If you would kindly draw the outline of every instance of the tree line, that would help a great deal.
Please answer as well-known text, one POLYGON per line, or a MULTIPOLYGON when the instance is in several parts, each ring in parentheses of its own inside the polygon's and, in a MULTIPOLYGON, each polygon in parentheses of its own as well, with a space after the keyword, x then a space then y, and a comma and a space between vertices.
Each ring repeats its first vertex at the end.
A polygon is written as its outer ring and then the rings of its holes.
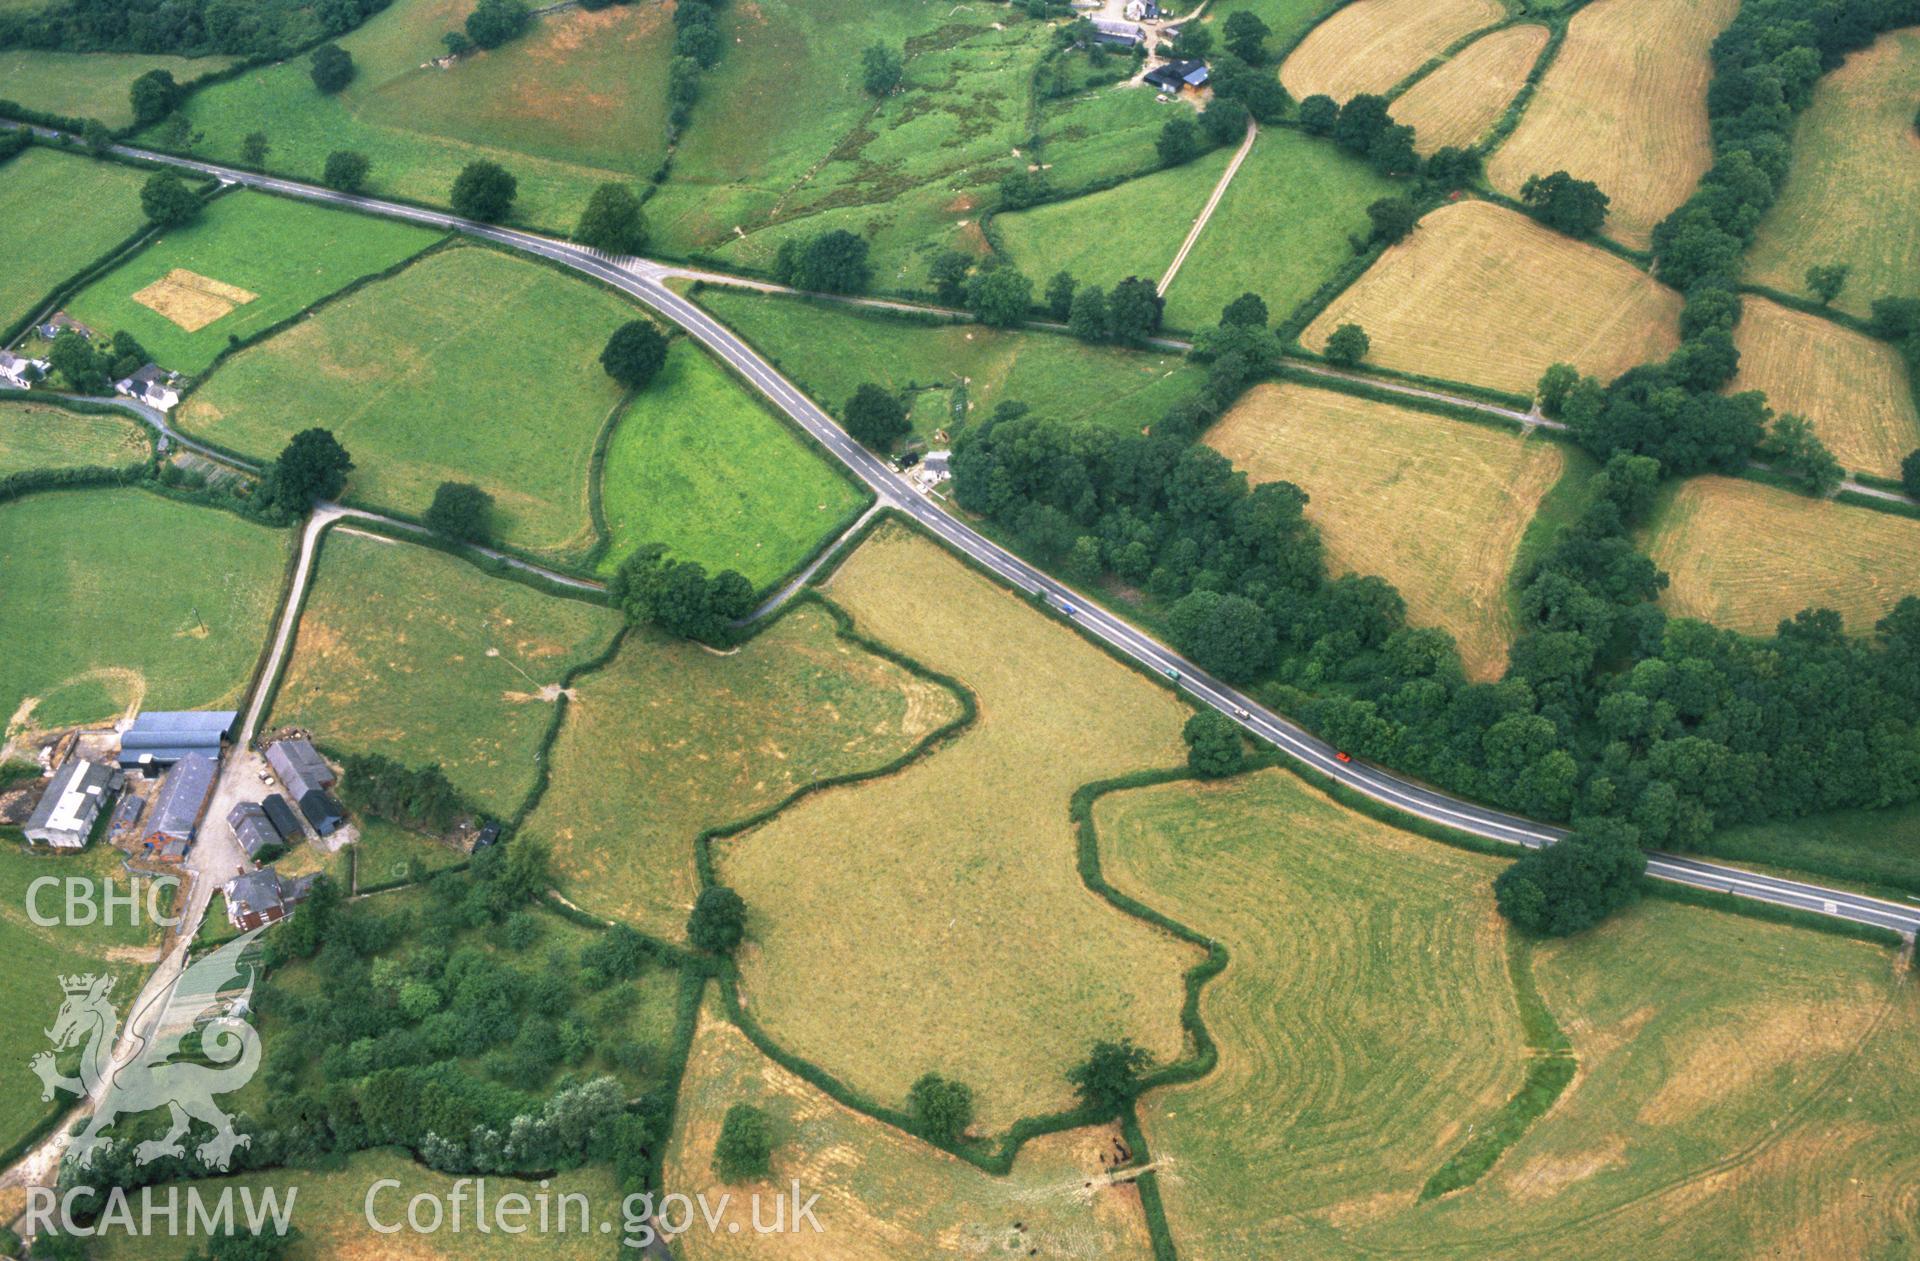
POLYGON ((53 0, 46 4, 0 14, 0 47, 85 52, 168 54, 191 57, 214 54, 243 57, 283 57, 326 36, 345 34, 388 5, 392 0, 173 0, 160 5, 144 0, 53 0))

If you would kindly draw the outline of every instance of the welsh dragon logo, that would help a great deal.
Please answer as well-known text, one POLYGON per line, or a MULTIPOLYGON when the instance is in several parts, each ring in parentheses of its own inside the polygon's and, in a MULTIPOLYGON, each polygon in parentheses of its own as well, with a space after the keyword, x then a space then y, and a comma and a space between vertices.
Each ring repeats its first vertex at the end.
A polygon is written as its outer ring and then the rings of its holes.
POLYGON ((140 1143, 134 1150, 137 1163, 184 1154, 183 1138, 193 1120, 212 1127, 214 1136, 195 1150, 211 1169, 227 1170, 234 1150, 249 1144, 214 1098, 242 1088, 257 1071, 261 1056, 259 1035, 243 1018, 225 1012, 243 1011, 253 992, 254 966, 243 958, 261 929, 256 929, 185 967, 166 992, 160 1014, 149 1029, 138 1029, 141 1013, 133 1013, 136 1029, 125 1059, 114 1059, 119 1023, 110 996, 117 977, 91 974, 59 977, 65 998, 48 1036, 55 1051, 36 1054, 29 1065, 43 1082, 43 1100, 52 1101, 60 1091, 96 1102, 89 1123, 69 1148, 69 1158, 84 1169, 116 1140, 103 1133, 119 1118, 166 1106, 171 1112, 170 1128, 161 1138, 140 1143), (61 1073, 55 1055, 80 1047, 77 1077, 61 1073), (182 1058, 184 1040, 198 1032, 198 1057, 182 1058))

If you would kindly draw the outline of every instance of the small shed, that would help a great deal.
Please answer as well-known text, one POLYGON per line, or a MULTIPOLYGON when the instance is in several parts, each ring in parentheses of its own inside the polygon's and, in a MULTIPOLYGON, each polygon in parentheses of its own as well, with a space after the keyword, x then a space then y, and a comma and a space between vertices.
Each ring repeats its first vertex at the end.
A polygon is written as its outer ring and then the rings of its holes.
POLYGON ((313 788, 298 798, 301 811, 318 836, 327 837, 337 830, 345 820, 345 812, 339 802, 323 789, 313 788))
POLYGON ((226 819, 236 839, 251 860, 258 862, 269 862, 285 848, 286 839, 273 823, 260 803, 243 801, 235 804, 226 819))
POLYGON ((144 831, 144 841, 153 849, 155 857, 168 861, 181 861, 194 841, 216 780, 217 762, 199 753, 189 753, 174 764, 157 794, 144 831))
POLYGON ((290 738, 273 742, 265 751, 266 760, 294 800, 302 800, 309 791, 330 789, 336 782, 335 774, 308 739, 290 738))

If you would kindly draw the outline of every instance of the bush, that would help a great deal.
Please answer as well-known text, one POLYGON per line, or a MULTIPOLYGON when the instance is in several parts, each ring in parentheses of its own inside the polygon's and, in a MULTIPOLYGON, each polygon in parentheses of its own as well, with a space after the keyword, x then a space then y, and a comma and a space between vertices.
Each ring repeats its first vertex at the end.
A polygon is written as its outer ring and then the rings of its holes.
POLYGON ((745 903, 736 892, 727 886, 714 885, 703 889, 690 916, 687 927, 689 941, 695 948, 715 954, 729 954, 744 937, 745 903))
POLYGON ((467 18, 464 25, 467 36, 481 49, 492 49, 500 46, 523 33, 531 21, 531 9, 519 0, 481 0, 475 10, 467 18))
POLYGON ((323 94, 335 94, 344 88, 354 77, 355 67, 351 55, 335 43, 321 45, 311 56, 309 72, 315 87, 323 94))
POLYGON ((178 175, 170 171, 161 171, 150 176, 143 186, 140 195, 141 206, 147 218, 160 227, 179 227, 191 222, 200 215, 203 203, 191 187, 178 175))
POLYGON ((900 55, 884 45, 876 44, 865 49, 862 55, 863 85, 867 93, 875 97, 884 97, 900 85, 903 73, 903 63, 900 55))
POLYGON ((1353 367, 1364 360, 1370 349, 1370 340, 1362 327, 1354 322, 1340 325, 1329 338, 1324 352, 1327 359, 1338 366, 1353 367))
POLYGON ((471 484, 448 481, 439 484, 425 518, 427 526, 437 533, 454 540, 477 544, 487 544, 493 536, 493 496, 471 484))
POLYGON ((363 154, 352 151, 333 151, 326 160, 322 179, 325 185, 337 191, 357 194, 364 188, 370 169, 370 160, 363 154))
POLYGON ((760 1109, 747 1103, 735 1103, 727 1110, 712 1159, 712 1171, 724 1183, 736 1183, 765 1177, 769 1173, 772 1148, 771 1131, 767 1115, 760 1109))
POLYGON ((592 249, 615 255, 639 254, 646 246, 650 234, 640 200, 628 187, 615 183, 606 183, 599 186, 590 197, 573 233, 573 240, 592 249))
POLYGON ((1202 149, 1200 128, 1193 118, 1181 114, 1169 118, 1163 125, 1156 142, 1156 150, 1162 165, 1174 166, 1186 163, 1199 155, 1202 149))
POLYGON ((774 266, 775 280, 803 290, 828 293, 851 293, 863 291, 870 283, 869 242, 845 229, 834 229, 803 240, 790 238, 782 243, 777 253, 774 266))
POLYGON ((638 319, 626 323, 612 333, 600 356, 600 361, 607 374, 624 387, 631 390, 643 389, 656 377, 665 364, 668 352, 668 340, 650 320, 638 319))
POLYGON ((488 223, 501 221, 510 213, 517 191, 517 179, 499 165, 486 159, 467 164, 456 179, 451 191, 450 204, 456 213, 464 217, 488 223))
POLYGON ((843 423, 849 434, 864 445, 881 453, 889 450, 895 441, 911 431, 906 411, 896 395, 879 384, 867 383, 859 387, 843 408, 843 423))
POLYGON ((1231 720, 1218 712, 1209 710, 1190 716, 1183 728, 1182 735, 1187 745, 1189 770, 1208 779, 1228 776, 1238 772, 1244 763, 1244 748, 1239 729, 1231 720))
POLYGON ((909 1090, 908 1107, 919 1133, 933 1143, 945 1146, 950 1145, 964 1135, 973 1118, 973 1096, 970 1088, 963 1083, 944 1078, 934 1072, 920 1077, 909 1090))

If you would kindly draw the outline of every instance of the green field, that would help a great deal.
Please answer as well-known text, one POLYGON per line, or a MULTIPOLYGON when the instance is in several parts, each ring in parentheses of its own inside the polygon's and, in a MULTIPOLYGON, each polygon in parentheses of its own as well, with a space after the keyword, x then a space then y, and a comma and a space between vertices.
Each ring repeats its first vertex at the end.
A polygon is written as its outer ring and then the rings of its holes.
POLYGON ((919 437, 931 440, 935 428, 951 428, 953 392, 964 387, 968 415, 984 418, 1002 401, 1021 400, 1043 415, 1134 428, 1150 425, 1205 380, 1203 372, 1172 351, 1134 351, 1090 345, 1056 334, 991 329, 975 325, 928 325, 839 306, 709 287, 696 300, 755 346, 822 406, 836 415, 860 384, 871 382, 918 395, 913 413, 919 437))
POLYGON ((1221 147, 1183 166, 1150 174, 1087 196, 994 217, 993 230, 1004 253, 1040 287, 1056 272, 1064 269, 1083 282, 1108 287, 1132 275, 1157 282, 1172 260, 1235 150, 1221 147))
POLYGON ((329 98, 314 90, 305 57, 262 68, 192 96, 186 113, 205 136, 195 152, 218 161, 238 158, 244 136, 258 129, 270 138, 269 168, 305 179, 317 178, 329 153, 343 148, 362 152, 372 160, 370 191, 443 204, 462 165, 481 158, 498 161, 520 180, 514 220, 551 229, 570 229, 591 192, 600 182, 636 182, 653 172, 665 150, 665 71, 673 33, 666 9, 659 5, 615 6, 596 13, 573 10, 538 18, 527 34, 494 51, 470 55, 444 70, 429 63, 444 53, 441 34, 459 27, 472 6, 467 0, 399 0, 338 41, 354 57, 358 75, 342 92, 329 98))
POLYGON ((674 252, 706 247, 739 264, 768 267, 783 238, 845 228, 872 240, 875 284, 883 288, 920 287, 931 255, 946 247, 979 249, 978 216, 993 201, 998 180, 1039 157, 1024 150, 1045 123, 1031 103, 1033 75, 1052 36, 1051 28, 1008 11, 956 10, 931 4, 913 5, 911 21, 897 20, 898 6, 870 6, 847 0, 770 2, 728 14, 740 41, 722 62, 694 112, 686 144, 675 156, 673 177, 648 207, 664 246, 674 252), (903 88, 876 104, 860 92, 858 51, 877 40, 907 51, 903 88))
POLYGON ((0 285, 0 322, 42 313, 32 307, 48 298, 53 287, 74 275, 131 235, 144 221, 137 194, 145 176, 132 168, 35 147, 0 165, 0 239, 32 243, 32 248, 12 251, 0 285))
POLYGON ((72 315, 101 333, 125 330, 135 336, 161 366, 190 375, 204 371, 232 339, 253 336, 363 276, 382 271, 434 243, 437 233, 401 222, 328 209, 315 204, 239 190, 212 201, 194 223, 156 237, 132 257, 87 286, 67 304, 72 315))
POLYGON ((1920 804, 1880 810, 1850 810, 1769 823, 1737 826, 1714 833, 1694 850, 1739 862, 1800 870, 1907 894, 1920 895, 1920 804))
POLYGON ((1218 0, 1208 6, 1204 19, 1216 28, 1216 38, 1224 21, 1237 11, 1251 11, 1261 18, 1272 30, 1265 44, 1269 55, 1274 55, 1294 44, 1331 12, 1339 7, 1338 0, 1218 0))
POLYGON ((803 561, 869 497, 835 470, 815 448, 771 415, 747 389, 693 344, 681 339, 673 345, 666 368, 624 411, 606 454, 602 478, 603 511, 612 542, 601 567, 608 574, 641 543, 665 543, 675 556, 700 562, 713 571, 734 567, 758 588, 771 584, 803 561))
POLYGON ((1792 164, 1777 202, 1762 222, 1748 259, 1748 279, 1798 294, 1806 294, 1804 275, 1809 266, 1847 264, 1853 271, 1835 306, 1864 315, 1874 299, 1920 293, 1920 219, 1912 209, 1920 195, 1920 136, 1915 132, 1916 80, 1920 80, 1920 28, 1909 28, 1880 36, 1869 48, 1853 53, 1815 86, 1812 102, 1795 126, 1792 164))
POLYGON ((503 818, 511 815, 534 785, 533 756, 551 724, 558 685, 566 670, 603 652, 619 624, 618 615, 599 605, 544 595, 519 582, 494 578, 439 551, 335 528, 328 538, 269 723, 303 725, 321 744, 344 751, 383 753, 410 765, 438 764, 469 800, 503 818))
POLYGON ((1367 235, 1366 205, 1395 191, 1392 184, 1327 142, 1293 130, 1264 129, 1167 293, 1166 321, 1171 328, 1197 329, 1216 322, 1222 307, 1245 291, 1262 295, 1277 323, 1285 318, 1352 256, 1348 234, 1367 235))
POLYGON ((292 434, 322 418, 356 460, 347 494, 356 500, 418 516, 425 512, 439 483, 450 480, 475 483, 495 497, 497 533, 515 546, 562 558, 581 556, 592 544, 588 481, 594 443, 623 396, 597 362, 607 336, 635 312, 615 295, 537 263, 481 248, 456 248, 431 255, 396 276, 351 294, 307 320, 227 361, 179 410, 182 430, 256 457, 271 458, 292 434))
POLYGON ((127 127, 133 120, 129 91, 132 81, 155 69, 165 69, 181 84, 231 66, 234 58, 215 56, 192 59, 163 55, 8 50, 0 53, 0 100, 12 101, 34 111, 70 118, 94 118, 113 128, 127 127))
POLYGON ((358 819, 359 835, 353 846, 355 886, 362 889, 408 878, 415 872, 414 864, 428 873, 466 862, 466 855, 446 844, 420 835, 378 818, 358 819))
POLYGON ((0 478, 19 471, 84 467, 121 467, 145 462, 152 452, 146 428, 118 414, 82 413, 34 401, 0 406, 0 478))
POLYGON ((1106 797, 1095 808, 1107 871, 1114 884, 1225 943, 1232 961, 1203 995, 1200 1012, 1220 1044, 1220 1066, 1207 1079, 1149 1095, 1140 1111, 1153 1156, 1171 1171, 1160 1183, 1180 1257, 1211 1261, 1249 1256, 1340 1257, 1405 1253, 1543 1258, 1634 1257, 1898 1256, 1914 1231, 1900 1193, 1920 1168, 1920 1138, 1909 1124, 1920 1007, 1891 952, 1841 938, 1653 900, 1573 940, 1536 944, 1517 956, 1579 1065, 1571 1085, 1474 1184, 1437 1200, 1419 1199, 1424 1181, 1491 1117, 1524 1075, 1519 1012, 1488 884, 1500 861, 1462 853, 1346 812, 1279 771, 1217 785, 1174 785, 1106 797))
POLYGON ((1183 1257, 1297 1256, 1344 1206, 1409 1200, 1475 1123, 1489 1118, 1521 1080, 1525 1046, 1505 967, 1504 924, 1493 911, 1488 885, 1502 863, 1435 844, 1340 807, 1287 772, 1272 770, 1217 785, 1179 783, 1101 798, 1094 813, 1107 877, 1118 888, 1226 945, 1230 968, 1204 992, 1200 1013, 1221 1045, 1220 1068, 1202 1081, 1148 1097, 1142 1113, 1151 1150, 1180 1171, 1162 1184, 1183 1257), (1233 1120, 1257 1106, 1258 1124, 1233 1120))
POLYGON ((117 489, 36 495, 0 506, 0 568, 11 591, 32 593, 32 600, 0 600, 0 705, 0 721, 42 729, 110 719, 137 703, 151 709, 204 708, 237 701, 244 693, 279 597, 288 538, 220 511, 183 505, 142 491, 117 489))
POLYGON ((884 766, 956 716, 959 702, 945 690, 837 635, 831 615, 815 604, 801 604, 730 656, 636 630, 609 664, 576 680, 565 723, 551 753, 552 781, 521 833, 551 844, 559 886, 577 905, 664 937, 678 939, 697 891, 692 840, 704 828, 728 823, 775 804, 809 782, 884 766))
MULTIPOLYGON (((456 1191, 457 1177, 426 1168, 399 1150, 379 1149, 356 1153, 335 1166, 315 1169, 281 1168, 195 1183, 210 1208, 227 1186, 275 1192, 284 1205, 293 1191, 292 1225, 300 1234, 284 1254, 285 1261, 344 1261, 351 1258, 390 1258, 407 1261, 521 1261, 535 1245, 541 1257, 553 1261, 605 1261, 613 1247, 607 1236, 574 1226, 567 1234, 481 1232, 474 1223, 471 1182, 461 1188, 467 1199, 460 1232, 446 1225, 437 1233, 416 1233, 406 1229, 408 1201, 419 1195, 430 1196, 445 1208, 456 1191), (377 1221, 402 1227, 400 1234, 376 1234, 367 1220, 367 1200, 376 1183, 391 1179, 400 1185, 379 1187, 372 1204, 377 1221)), ((594 1210, 618 1226, 620 1190, 609 1167, 597 1166, 557 1174, 550 1180, 522 1180, 494 1173, 486 1177, 488 1201, 518 1193, 537 1205, 545 1196, 557 1219, 561 1195, 586 1195, 594 1210)), ((175 1261, 205 1240, 188 1238, 184 1215, 179 1234, 108 1231, 89 1246, 100 1261, 175 1261)), ((155 1203, 164 1205, 168 1188, 156 1190, 155 1203)), ((245 1202, 235 1193, 235 1214, 245 1202)), ((536 1214, 521 1224, 531 1226, 539 1220, 536 1214)))
MULTIPOLYGON (((122 1017, 138 991, 145 972, 157 956, 150 924, 133 924, 129 912, 117 906, 113 925, 37 925, 29 914, 28 895, 33 882, 51 876, 63 882, 35 895, 34 911, 42 918, 62 916, 66 880, 80 875, 95 881, 95 906, 104 905, 104 881, 112 879, 116 898, 129 893, 119 851, 98 843, 78 854, 51 855, 9 840, 0 840, 0 957, 6 958, 8 980, 0 984, 0 992, 14 1016, 0 1031, 0 1058, 14 1070, 0 1075, 0 1148, 10 1147, 57 1106, 41 1100, 41 1080, 26 1067, 34 1054, 52 1049, 43 1030, 51 1026, 64 998, 58 979, 64 975, 91 974, 116 976, 111 998, 122 1017)), ((142 916, 146 910, 146 887, 139 887, 142 916)), ((60 1096, 58 1106, 71 1106, 73 1096, 60 1096)), ((63 1070, 74 1071, 69 1056, 61 1059, 63 1070)))

